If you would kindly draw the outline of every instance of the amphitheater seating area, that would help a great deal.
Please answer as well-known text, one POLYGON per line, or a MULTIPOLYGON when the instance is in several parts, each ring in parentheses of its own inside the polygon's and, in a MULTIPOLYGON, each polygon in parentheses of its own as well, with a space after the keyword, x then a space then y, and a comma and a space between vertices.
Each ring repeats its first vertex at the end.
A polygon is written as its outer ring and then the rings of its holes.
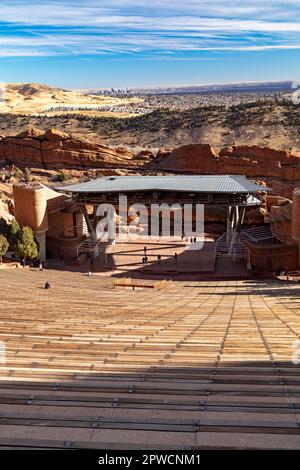
POLYGON ((281 281, 174 281, 162 289, 114 289, 108 278, 61 271, 18 270, 0 271, 1 292, 0 315, 0 337, 2 352, 0 363, 0 448, 189 449, 273 449, 295 449, 300 447, 300 385, 299 366, 291 361, 298 358, 296 341, 300 334, 300 291, 297 283, 281 281), (51 289, 43 289, 46 281, 50 283, 51 289))

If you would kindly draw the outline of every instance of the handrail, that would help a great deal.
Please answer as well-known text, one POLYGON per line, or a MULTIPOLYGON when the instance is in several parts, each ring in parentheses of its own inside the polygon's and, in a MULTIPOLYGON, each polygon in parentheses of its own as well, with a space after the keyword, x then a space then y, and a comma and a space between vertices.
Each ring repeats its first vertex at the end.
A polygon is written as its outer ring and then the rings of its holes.
MULTIPOLYGON (((249 248, 245 244, 246 240, 258 241, 259 240, 253 237, 253 232, 248 234, 246 230, 242 230, 238 239, 234 246, 232 255, 229 252, 229 248, 233 235, 234 234, 228 234, 225 232, 220 236, 216 242, 215 253, 215 257, 238 257, 247 258, 250 252, 249 248)), ((266 239, 267 237, 263 238, 266 239)))

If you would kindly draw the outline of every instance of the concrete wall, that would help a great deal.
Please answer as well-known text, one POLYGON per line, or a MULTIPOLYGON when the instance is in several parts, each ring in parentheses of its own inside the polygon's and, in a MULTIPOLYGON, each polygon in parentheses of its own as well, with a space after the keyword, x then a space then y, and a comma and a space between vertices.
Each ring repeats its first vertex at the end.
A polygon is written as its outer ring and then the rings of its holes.
POLYGON ((36 232, 43 232, 49 229, 48 220, 48 212, 54 210, 59 211, 65 207, 66 196, 56 192, 39 183, 32 183, 28 184, 21 183, 14 185, 13 192, 15 207, 15 215, 16 219, 21 226, 29 226, 36 232))
POLYGON ((21 226, 29 226, 36 232, 42 232, 48 229, 47 200, 43 185, 32 185, 18 184, 13 186, 13 192, 15 207, 15 215, 16 219, 21 226))
POLYGON ((76 256, 76 250, 77 246, 82 240, 82 226, 83 216, 81 212, 72 205, 72 201, 64 195, 56 192, 39 183, 33 183, 29 184, 21 183, 13 186, 16 219, 21 226, 30 226, 33 230, 40 246, 40 259, 46 259, 46 253, 51 253, 52 257, 73 260, 76 256), (76 230, 72 231, 71 227, 75 224, 80 226, 76 230))

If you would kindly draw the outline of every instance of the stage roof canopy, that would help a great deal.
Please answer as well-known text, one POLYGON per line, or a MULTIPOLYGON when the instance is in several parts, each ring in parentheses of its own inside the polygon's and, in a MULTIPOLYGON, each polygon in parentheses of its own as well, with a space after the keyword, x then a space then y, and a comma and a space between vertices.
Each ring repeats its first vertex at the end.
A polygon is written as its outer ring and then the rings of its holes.
POLYGON ((73 185, 68 185, 58 188, 56 190, 73 193, 112 193, 146 191, 163 191, 182 192, 205 193, 245 194, 270 191, 270 189, 252 182, 242 175, 177 175, 175 176, 115 176, 103 177, 93 180, 73 185))

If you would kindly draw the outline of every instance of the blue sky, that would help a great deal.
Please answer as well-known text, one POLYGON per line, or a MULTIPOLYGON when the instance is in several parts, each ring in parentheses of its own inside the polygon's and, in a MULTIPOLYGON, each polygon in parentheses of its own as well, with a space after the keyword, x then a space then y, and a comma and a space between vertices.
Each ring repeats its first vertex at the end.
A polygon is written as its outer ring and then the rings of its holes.
POLYGON ((239 1, 222 0, 80 0, 32 0, 0 0, 0 81, 25 82, 41 82, 68 88, 78 88, 215 83, 246 81, 281 80, 300 80, 300 0, 276 1, 243 0, 239 1))

